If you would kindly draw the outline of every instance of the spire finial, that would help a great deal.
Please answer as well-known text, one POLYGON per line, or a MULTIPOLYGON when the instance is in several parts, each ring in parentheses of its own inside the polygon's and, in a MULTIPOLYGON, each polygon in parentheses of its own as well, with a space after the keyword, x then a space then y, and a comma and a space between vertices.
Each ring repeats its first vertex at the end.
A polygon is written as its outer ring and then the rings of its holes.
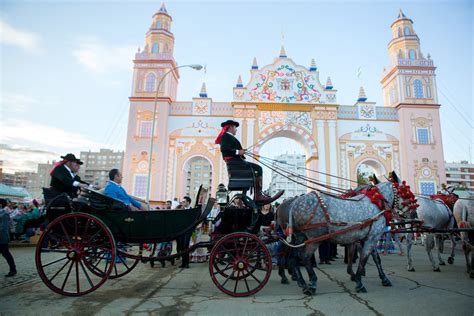
POLYGON ((401 8, 400 7, 399 12, 397 19, 406 18, 405 14, 403 13, 401 8))
POLYGON ((208 97, 207 93, 206 86, 205 82, 203 82, 200 93, 199 92, 199 97, 203 98, 207 98, 208 97))
POLYGON ((311 59, 311 63, 309 71, 316 71, 317 69, 317 67, 314 59, 315 58, 311 59))
POLYGON ((326 85, 326 89, 331 90, 333 87, 333 85, 330 77, 328 76, 326 85))
POLYGON ((250 69, 258 69, 258 66, 256 57, 254 57, 252 65, 252 68, 250 69))
POLYGON ((367 99, 365 92, 363 87, 361 86, 359 91, 359 95, 357 101, 360 102, 365 102, 367 99))
POLYGON ((162 2, 162 4, 159 10, 159 12, 168 13, 164 2, 162 2))
POLYGON ((287 58, 286 52, 284 46, 285 45, 281 45, 281 47, 279 57, 282 58, 287 58))
POLYGON ((243 86, 241 75, 239 75, 238 78, 237 82, 236 87, 240 88, 244 87, 243 86))

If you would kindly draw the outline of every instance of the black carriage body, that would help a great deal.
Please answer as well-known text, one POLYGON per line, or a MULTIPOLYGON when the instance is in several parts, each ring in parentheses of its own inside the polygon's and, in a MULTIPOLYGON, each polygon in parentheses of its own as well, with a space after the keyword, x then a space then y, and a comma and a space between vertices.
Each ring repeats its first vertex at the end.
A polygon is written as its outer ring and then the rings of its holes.
POLYGON ((96 191, 86 189, 82 195, 71 201, 65 196, 59 196, 51 199, 47 209, 47 217, 50 222, 59 217, 73 211, 87 213, 97 217, 109 228, 113 235, 116 242, 131 243, 154 243, 174 240, 179 236, 194 229, 200 223, 205 220, 210 211, 215 199, 209 199, 207 205, 202 206, 200 205, 190 209, 168 210, 140 211, 130 211, 126 205, 119 201, 104 195, 96 191))
POLYGON ((236 232, 243 232, 248 230, 251 225, 255 222, 256 213, 253 209, 249 208, 238 208, 231 206, 227 206, 229 207, 225 207, 220 218, 219 226, 217 224, 215 231, 220 234, 228 234, 236 232))

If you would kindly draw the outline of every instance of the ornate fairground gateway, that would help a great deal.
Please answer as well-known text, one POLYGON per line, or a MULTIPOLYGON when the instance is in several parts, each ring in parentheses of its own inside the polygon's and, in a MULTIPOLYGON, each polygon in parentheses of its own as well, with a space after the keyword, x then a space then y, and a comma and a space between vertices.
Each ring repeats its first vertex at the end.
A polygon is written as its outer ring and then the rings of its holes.
MULTIPOLYGON (((306 168, 355 180, 359 166, 364 165, 380 175, 395 169, 418 193, 433 194, 445 180, 444 163, 434 62, 421 52, 419 38, 413 27, 413 22, 400 11, 398 17, 391 25, 392 37, 388 44, 389 64, 381 78, 384 100, 383 106, 368 101, 362 87, 354 105, 337 104, 337 93, 328 77, 323 85, 314 59, 308 67, 296 64, 286 53, 282 46, 279 56, 270 64, 260 68, 254 58, 250 81, 245 86, 239 76, 233 91, 233 102, 217 102, 208 97, 204 83, 198 96, 191 101, 177 101, 176 97, 180 74, 173 56, 174 36, 171 30, 172 19, 164 5, 153 16, 151 25, 146 34, 145 47, 135 55, 124 168, 125 188, 138 197, 146 197, 150 146, 156 90, 159 85, 155 130, 153 140, 150 199, 156 201, 191 194, 202 183, 215 191, 218 184, 227 182, 227 172, 218 147, 214 142, 222 121, 232 119, 241 123, 237 135, 244 148, 257 144, 253 150, 257 155, 263 144, 273 137, 287 137, 301 144, 306 150, 306 168), (170 74, 163 78, 164 74, 171 70, 170 74)), ((309 172, 308 176, 333 185, 349 188, 348 181, 309 172)))

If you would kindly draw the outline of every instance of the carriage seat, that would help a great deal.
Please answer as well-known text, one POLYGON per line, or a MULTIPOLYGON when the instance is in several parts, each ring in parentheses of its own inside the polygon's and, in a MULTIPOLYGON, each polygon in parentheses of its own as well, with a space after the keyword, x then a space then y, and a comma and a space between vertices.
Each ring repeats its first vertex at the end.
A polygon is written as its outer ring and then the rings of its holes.
POLYGON ((84 204, 94 210, 99 211, 107 211, 124 210, 128 210, 128 207, 121 201, 108 196, 99 191, 87 188, 82 190, 81 194, 72 201, 75 203, 84 204))
POLYGON ((238 191, 243 190, 245 191, 253 187, 254 187, 254 179, 255 177, 253 171, 245 165, 238 163, 237 164, 230 161, 226 161, 227 169, 229 177, 229 181, 228 188, 229 191, 238 191))

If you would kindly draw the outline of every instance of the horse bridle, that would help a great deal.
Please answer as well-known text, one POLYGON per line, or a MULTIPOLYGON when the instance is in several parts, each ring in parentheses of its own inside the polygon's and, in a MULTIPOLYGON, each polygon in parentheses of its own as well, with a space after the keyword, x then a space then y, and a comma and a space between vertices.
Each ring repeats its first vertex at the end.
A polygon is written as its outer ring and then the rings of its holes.
POLYGON ((396 208, 397 215, 403 218, 407 218, 407 213, 411 213, 412 211, 416 210, 419 205, 417 204, 417 200, 414 195, 411 191, 409 186, 407 186, 405 181, 402 181, 402 185, 394 181, 389 181, 392 182, 392 189, 394 196, 392 210, 396 208), (399 201, 402 198, 406 199, 407 201, 402 202, 402 206, 406 207, 406 210, 398 210, 399 201))

